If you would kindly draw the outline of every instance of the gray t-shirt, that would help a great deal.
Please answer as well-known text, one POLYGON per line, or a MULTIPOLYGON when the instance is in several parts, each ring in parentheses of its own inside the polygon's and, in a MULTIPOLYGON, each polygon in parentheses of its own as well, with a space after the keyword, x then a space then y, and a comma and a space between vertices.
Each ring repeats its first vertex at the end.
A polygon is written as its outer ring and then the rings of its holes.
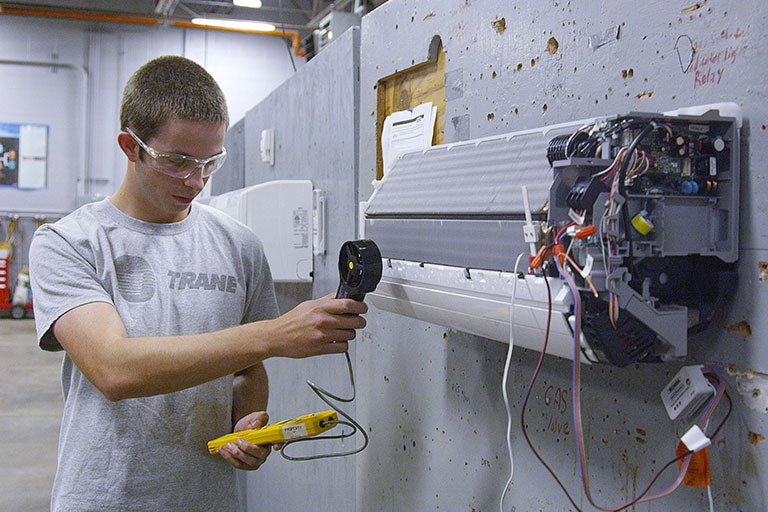
MULTIPOLYGON (((150 224, 125 215, 107 199, 82 207, 56 223, 43 226, 36 233, 30 250, 31 276, 38 341, 44 350, 62 350, 51 329, 55 321, 67 311, 87 303, 104 302, 114 305, 130 337, 200 334, 278 315, 271 273, 260 242, 250 229, 216 210, 194 202, 187 218, 175 224, 150 224)), ((61 371, 65 403, 58 452, 58 467, 52 494, 52 511, 235 511, 238 506, 234 469, 219 456, 208 455, 206 442, 231 431, 232 375, 171 394, 111 402, 91 384, 67 355, 61 371)))

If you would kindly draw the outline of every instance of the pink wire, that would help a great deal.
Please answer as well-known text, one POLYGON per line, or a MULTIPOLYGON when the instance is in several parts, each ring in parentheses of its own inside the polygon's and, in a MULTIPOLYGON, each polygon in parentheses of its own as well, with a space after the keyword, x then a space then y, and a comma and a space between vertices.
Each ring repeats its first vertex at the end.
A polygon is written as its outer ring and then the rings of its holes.
MULTIPOLYGON (((573 281, 560 264, 557 258, 553 258, 560 274, 567 282, 574 299, 575 324, 573 350, 572 393, 573 414, 577 444, 577 450, 584 491, 590 503, 598 509, 609 512, 619 511, 636 503, 654 500, 671 494, 682 482, 689 466, 692 455, 687 455, 684 459, 678 476, 669 488, 656 494, 644 497, 637 501, 631 500, 615 507, 602 507, 593 502, 589 488, 588 474, 584 452, 584 445, 580 401, 580 350, 579 343, 581 328, 581 298, 573 281)), ((714 409, 724 390, 723 382, 720 377, 720 388, 718 393, 708 409, 700 421, 701 426, 705 423, 714 409)))

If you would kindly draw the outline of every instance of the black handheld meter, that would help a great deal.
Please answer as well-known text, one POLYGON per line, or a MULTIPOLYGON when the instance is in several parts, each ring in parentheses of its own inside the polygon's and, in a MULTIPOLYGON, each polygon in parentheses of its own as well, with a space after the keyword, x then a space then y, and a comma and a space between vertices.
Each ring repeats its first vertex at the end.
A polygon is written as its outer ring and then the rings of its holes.
POLYGON ((382 260, 380 251, 377 245, 371 240, 359 240, 355 241, 348 241, 343 244, 340 250, 338 266, 340 277, 340 284, 335 298, 349 298, 359 301, 363 301, 366 293, 374 291, 382 276, 382 260))

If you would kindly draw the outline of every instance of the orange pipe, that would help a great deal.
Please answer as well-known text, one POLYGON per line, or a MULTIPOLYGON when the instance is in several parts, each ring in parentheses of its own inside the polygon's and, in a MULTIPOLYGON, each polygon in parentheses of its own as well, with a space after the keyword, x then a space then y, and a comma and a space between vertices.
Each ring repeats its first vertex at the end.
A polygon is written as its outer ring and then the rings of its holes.
POLYGON ((166 23, 177 27, 216 30, 283 37, 291 39, 294 54, 301 57, 306 56, 306 52, 301 49, 300 36, 298 32, 278 30, 274 31, 265 31, 196 25, 188 21, 160 18, 134 16, 98 14, 85 12, 76 12, 51 10, 9 7, 0 6, 0 14, 48 17, 95 21, 151 25, 164 24, 166 23))

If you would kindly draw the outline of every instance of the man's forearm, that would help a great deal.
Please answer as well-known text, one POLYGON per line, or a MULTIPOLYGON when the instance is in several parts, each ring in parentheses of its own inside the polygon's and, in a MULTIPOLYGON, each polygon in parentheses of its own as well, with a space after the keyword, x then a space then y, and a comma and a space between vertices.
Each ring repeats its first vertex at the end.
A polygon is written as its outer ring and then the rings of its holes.
POLYGON ((258 322, 206 334, 160 337, 127 337, 121 322, 111 306, 104 304, 92 304, 72 311, 61 317, 54 326, 55 334, 77 366, 108 399, 113 400, 168 393, 191 387, 240 371, 275 355, 270 340, 275 336, 270 321, 258 322))
POLYGON ((243 417, 253 412, 260 411, 266 411, 269 396, 268 377, 265 367, 261 362, 255 365, 237 373, 234 380, 233 399, 233 415, 232 422, 233 426, 243 417))
POLYGON ((365 321, 357 315, 366 311, 367 307, 362 303, 348 299, 336 299, 328 297, 305 302, 278 318, 237 326, 207 334, 157 337, 128 337, 121 319, 112 305, 100 302, 85 304, 64 314, 53 324, 54 335, 80 370, 108 399, 113 400, 169 393, 197 385, 250 368, 268 358, 277 356, 299 358, 346 351, 346 340, 354 338, 354 330, 364 327, 365 321))

